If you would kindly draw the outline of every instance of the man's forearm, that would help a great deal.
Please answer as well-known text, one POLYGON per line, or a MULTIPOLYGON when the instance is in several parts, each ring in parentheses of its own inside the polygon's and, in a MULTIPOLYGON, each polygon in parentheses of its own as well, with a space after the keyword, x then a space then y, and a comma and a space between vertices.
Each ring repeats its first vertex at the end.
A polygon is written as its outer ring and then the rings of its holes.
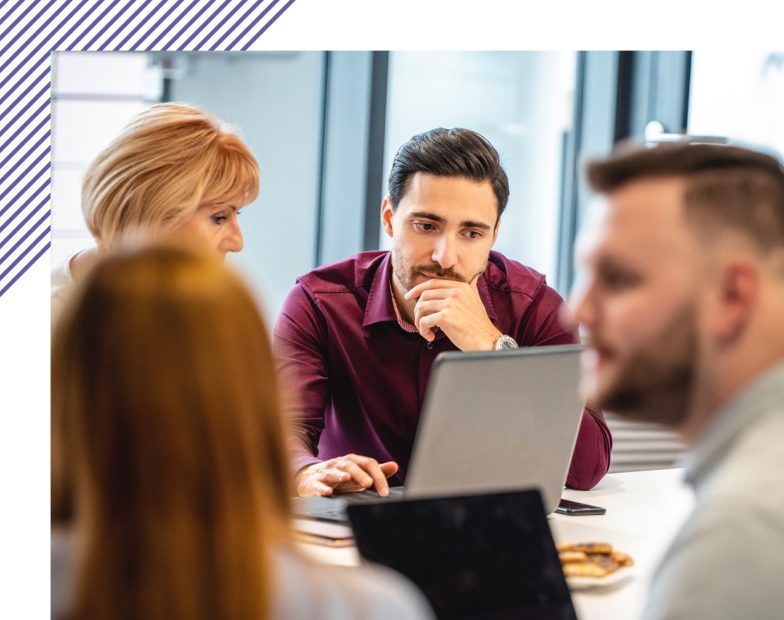
POLYGON ((306 439, 307 433, 303 430, 293 430, 289 432, 288 442, 288 449, 290 456, 290 461, 292 474, 295 475, 305 467, 320 462, 320 460, 317 456, 317 451, 312 449, 306 439))

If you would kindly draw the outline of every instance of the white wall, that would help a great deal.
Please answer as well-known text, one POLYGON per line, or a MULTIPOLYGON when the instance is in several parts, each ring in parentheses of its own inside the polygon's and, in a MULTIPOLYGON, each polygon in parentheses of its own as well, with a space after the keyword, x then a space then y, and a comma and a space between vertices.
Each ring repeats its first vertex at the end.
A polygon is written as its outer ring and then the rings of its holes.
POLYGON ((240 220, 245 240, 245 250, 229 258, 230 262, 244 272, 262 297, 268 322, 273 321, 284 298, 298 276, 312 269, 314 257, 321 129, 323 65, 323 52, 284 52, 280 53, 208 54, 189 54, 183 75, 172 82, 171 99, 197 104, 238 127, 239 132, 259 161, 261 172, 260 198, 243 210, 240 220))
POLYGON ((774 151, 780 157, 784 157, 784 52, 771 52, 730 48, 725 50, 695 51, 693 55, 688 130, 690 134, 723 136, 774 151))
POLYGON ((463 127, 477 131, 486 137, 498 151, 510 182, 510 196, 495 249, 548 275, 551 283, 555 280, 561 180, 562 134, 571 126, 576 53, 570 52, 448 52, 429 53, 393 52, 391 56, 387 121, 384 188, 394 154, 399 146, 415 134, 436 127, 463 127))

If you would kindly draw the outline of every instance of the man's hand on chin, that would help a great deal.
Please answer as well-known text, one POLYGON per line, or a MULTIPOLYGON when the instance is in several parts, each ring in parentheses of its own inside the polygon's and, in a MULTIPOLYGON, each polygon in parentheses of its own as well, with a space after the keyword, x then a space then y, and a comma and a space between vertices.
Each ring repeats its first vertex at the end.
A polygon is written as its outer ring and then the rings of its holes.
POLYGON ((328 495, 361 491, 373 487, 382 496, 388 495, 389 489, 387 478, 395 474, 399 467, 393 460, 379 464, 374 458, 351 454, 303 467, 295 476, 295 487, 298 496, 328 495))
POLYGON ((435 338, 435 328, 442 330, 452 343, 462 351, 473 351, 492 350, 498 337, 502 335, 490 320, 480 297, 475 278, 469 283, 446 279, 430 279, 414 287, 405 294, 405 300, 418 299, 414 311, 414 324, 425 339, 432 342, 435 338))

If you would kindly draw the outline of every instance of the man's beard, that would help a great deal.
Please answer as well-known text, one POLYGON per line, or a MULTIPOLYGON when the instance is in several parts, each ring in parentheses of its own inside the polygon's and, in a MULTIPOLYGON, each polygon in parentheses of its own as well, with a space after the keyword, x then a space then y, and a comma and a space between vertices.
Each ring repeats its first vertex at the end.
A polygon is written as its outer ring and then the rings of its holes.
POLYGON ((681 310, 659 335, 630 355, 613 384, 593 398, 598 406, 632 420, 662 424, 672 427, 681 427, 690 413, 696 380, 697 338, 693 305, 689 304, 681 310))
POLYGON ((438 263, 432 263, 425 265, 419 265, 408 268, 405 267, 398 248, 392 248, 392 264, 394 274, 406 291, 411 290, 416 284, 416 280, 418 276, 423 275, 427 277, 452 280, 460 282, 469 282, 476 278, 479 274, 483 273, 487 265, 487 260, 481 270, 475 274, 469 279, 456 272, 453 268, 442 268, 438 263))

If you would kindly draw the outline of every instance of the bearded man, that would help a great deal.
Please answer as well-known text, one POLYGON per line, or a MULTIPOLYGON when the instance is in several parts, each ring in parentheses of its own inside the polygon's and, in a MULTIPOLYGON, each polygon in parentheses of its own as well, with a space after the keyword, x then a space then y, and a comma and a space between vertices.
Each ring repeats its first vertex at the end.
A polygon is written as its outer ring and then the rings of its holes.
MULTIPOLYGON (((432 363, 441 351, 475 351, 572 343, 577 340, 577 330, 560 325, 557 313, 562 300, 539 273, 492 250, 509 194, 508 180, 495 149, 483 136, 465 129, 435 129, 412 137, 396 154, 389 177, 388 192, 381 205, 381 223, 392 240, 392 251, 364 252, 334 264, 321 267, 299 278, 284 304, 274 329, 274 348, 285 393, 299 399, 289 413, 299 431, 293 441, 295 484, 298 495, 328 495, 373 487, 382 495, 388 494, 388 478, 398 484, 404 483, 432 363)), ((584 410, 566 485, 580 489, 590 488, 604 476, 610 464, 611 436, 600 411, 584 410)))
POLYGON ((775 158, 749 150, 719 145, 682 144, 620 150, 609 158, 588 165, 588 179, 603 197, 580 236, 577 250, 586 275, 573 299, 576 319, 583 325, 589 348, 584 357, 582 392, 600 406, 633 419, 666 424, 680 431, 690 444, 685 476, 696 492, 696 506, 664 558, 654 578, 644 614, 645 620, 677 620, 689 618, 774 620, 784 613, 784 588, 780 587, 784 528, 784 448, 784 169, 775 158))

